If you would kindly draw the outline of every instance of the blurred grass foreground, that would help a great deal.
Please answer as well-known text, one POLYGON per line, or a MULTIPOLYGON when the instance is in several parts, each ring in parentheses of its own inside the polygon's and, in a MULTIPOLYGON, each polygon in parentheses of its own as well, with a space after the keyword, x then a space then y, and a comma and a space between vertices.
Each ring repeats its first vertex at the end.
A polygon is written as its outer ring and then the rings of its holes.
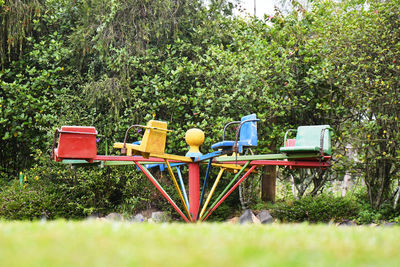
POLYGON ((355 226, 356 227, 298 224, 248 225, 212 224, 141 224, 88 220, 79 222, 68 221, 34 222, 0 222, 0 261, 2 266, 224 266, 390 266, 397 266, 400 261, 400 227, 377 227, 355 226))

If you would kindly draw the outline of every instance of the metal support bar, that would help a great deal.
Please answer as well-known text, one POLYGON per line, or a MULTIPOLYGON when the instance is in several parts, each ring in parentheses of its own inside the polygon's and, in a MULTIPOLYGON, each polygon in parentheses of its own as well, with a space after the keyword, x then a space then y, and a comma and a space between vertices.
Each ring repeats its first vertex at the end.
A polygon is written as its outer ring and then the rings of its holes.
POLYGON ((270 154, 256 155, 252 155, 232 156, 223 156, 215 158, 215 162, 220 162, 235 161, 260 160, 282 160, 286 159, 291 160, 295 159, 312 158, 318 158, 320 157, 320 153, 307 153, 303 154, 296 154, 292 155, 280 154, 270 154))
POLYGON ((214 152, 199 156, 194 158, 194 162, 203 161, 212 158, 220 156, 226 154, 231 153, 231 149, 227 149, 229 150, 222 150, 214 151, 214 152))
MULTIPOLYGON (((162 163, 164 162, 164 158, 157 158, 155 157, 145 158, 141 156, 112 156, 100 155, 96 155, 93 159, 94 161, 98 160, 109 161, 134 161, 150 163, 158 163, 158 162, 162 163)), ((178 160, 173 160, 169 159, 169 162, 181 162, 178 160)))
MULTIPOLYGON (((260 166, 286 166, 298 168, 316 168, 323 167, 325 168, 330 166, 331 165, 329 161, 314 161, 316 160, 310 161, 304 161, 306 160, 298 161, 274 160, 255 160, 250 162, 251 166, 255 165, 260 166)), ((246 161, 238 161, 236 164, 241 165, 246 163, 246 161)), ((229 161, 223 163, 227 164, 235 164, 235 161, 229 161)))
POLYGON ((189 209, 192 218, 196 221, 198 211, 199 209, 200 186, 199 181, 199 163, 189 163, 189 199, 190 211, 189 209))
POLYGON ((185 187, 183 180, 181 171, 180 170, 179 166, 176 166, 176 168, 178 176, 182 191, 186 204, 189 210, 190 205, 189 204, 189 203, 185 187))
POLYGON ((243 182, 247 177, 257 166, 253 165, 243 176, 243 177, 239 179, 237 183, 225 194, 213 208, 209 211, 207 215, 202 221, 205 221, 219 205, 235 190, 237 186, 239 186, 241 182, 243 182))
POLYGON ((186 222, 190 222, 188 219, 179 208, 166 192, 157 181, 149 171, 138 162, 135 162, 136 164, 140 169, 147 177, 160 192, 164 197, 173 207, 180 215, 186 222))
POLYGON ((254 160, 256 161, 251 161, 251 165, 258 165, 283 166, 302 167, 307 168, 330 167, 330 162, 310 161, 278 161, 258 160, 254 160))
MULTIPOLYGON (((212 210, 217 203, 228 190, 240 175, 246 168, 249 165, 250 161, 246 162, 242 168, 235 176, 232 180, 223 191, 214 202, 211 206, 206 213, 207 214, 212 210)), ((203 219, 204 216, 200 218, 203 220, 203 219)))
POLYGON ((178 184, 172 169, 167 159, 166 161, 165 159, 165 163, 167 167, 169 173, 172 179, 176 189, 178 193, 182 203, 188 216, 190 220, 192 220, 187 206, 185 202, 184 198, 178 184))
POLYGON ((210 192, 202 209, 200 215, 200 219, 203 216, 206 209, 209 203, 214 192, 225 169, 226 168, 221 168, 219 173, 216 179, 210 192))
MULTIPOLYGON (((212 164, 212 158, 210 158, 208 164, 206 172, 205 177, 203 184, 202 190, 199 203, 199 211, 201 206, 201 205, 203 201, 204 195, 206 189, 207 181, 212 164)), ((199 214, 198 213, 196 220, 198 220, 199 216, 199 214)))

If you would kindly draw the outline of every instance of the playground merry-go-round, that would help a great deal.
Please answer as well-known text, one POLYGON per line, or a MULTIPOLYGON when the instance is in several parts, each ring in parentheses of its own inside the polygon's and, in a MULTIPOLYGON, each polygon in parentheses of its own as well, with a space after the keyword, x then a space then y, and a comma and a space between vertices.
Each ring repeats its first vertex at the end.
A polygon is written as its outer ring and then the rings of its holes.
POLYGON ((171 131, 167 127, 167 122, 155 120, 151 120, 145 125, 132 125, 127 129, 123 142, 113 144, 114 148, 120 149, 123 156, 97 155, 97 132, 94 127, 78 126, 62 126, 55 134, 51 157, 56 161, 66 164, 94 164, 104 166, 135 164, 173 207, 186 222, 194 222, 205 221, 238 186, 255 170, 261 166, 269 165, 293 168, 316 168, 325 169, 329 167, 332 153, 331 146, 331 129, 329 125, 300 126, 296 129, 287 131, 279 154, 243 155, 246 149, 257 146, 257 120, 256 113, 242 117, 240 121, 229 122, 223 127, 222 141, 212 145, 211 148, 216 151, 203 155, 198 148, 203 144, 205 136, 203 131, 196 128, 190 129, 186 132, 185 139, 190 148, 185 156, 164 153, 167 139, 167 133, 171 131), (180 208, 151 173, 152 167, 158 167, 162 170, 167 169, 178 193, 183 209, 180 208), (218 196, 214 198, 214 193, 222 176, 227 171, 235 172, 234 176, 218 196), (130 131, 135 128, 145 129, 142 140, 131 143, 127 142, 130 131), (218 174, 211 188, 207 190, 211 168, 219 168, 218 174), (187 193, 181 168, 188 167, 188 195, 187 193), (235 131, 235 140, 225 140, 225 133, 230 129, 235 131), (202 186, 200 186, 200 168, 203 164, 206 169, 202 186), (289 138, 292 132, 296 132, 295 138, 289 138))

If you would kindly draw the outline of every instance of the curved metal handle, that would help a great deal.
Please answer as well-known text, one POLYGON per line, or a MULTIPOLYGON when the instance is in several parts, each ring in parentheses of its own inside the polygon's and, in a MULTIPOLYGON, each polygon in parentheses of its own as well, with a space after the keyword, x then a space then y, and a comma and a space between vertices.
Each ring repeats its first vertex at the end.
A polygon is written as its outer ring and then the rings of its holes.
POLYGON ((324 155, 323 147, 325 134, 325 130, 329 130, 327 131, 334 130, 331 128, 324 128, 321 130, 320 141, 320 153, 322 158, 324 155))
POLYGON ((128 133, 132 128, 137 127, 144 128, 147 126, 139 125, 131 125, 126 131, 124 139, 124 143, 122 149, 121 147, 121 152, 122 154, 126 154, 127 151, 126 146, 126 142, 128 134, 128 133))
POLYGON ((61 130, 60 129, 56 129, 54 136, 52 147, 50 156, 52 160, 53 158, 54 160, 54 151, 57 140, 58 137, 61 130))
POLYGON ((223 142, 225 138, 225 134, 226 128, 230 125, 234 124, 238 124, 241 122, 239 121, 232 121, 234 122, 230 122, 225 125, 223 129, 223 133, 222 140, 223 142))
POLYGON ((288 129, 285 134, 284 138, 284 142, 283 146, 286 147, 287 140, 287 136, 289 133, 290 132, 294 131, 295 132, 298 130, 296 129, 288 129))

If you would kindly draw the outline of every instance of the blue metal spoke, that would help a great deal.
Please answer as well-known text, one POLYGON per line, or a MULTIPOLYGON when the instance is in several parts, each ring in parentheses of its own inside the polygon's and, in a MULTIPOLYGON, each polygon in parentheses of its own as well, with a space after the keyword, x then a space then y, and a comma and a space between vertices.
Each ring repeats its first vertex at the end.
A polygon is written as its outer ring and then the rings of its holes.
MULTIPOLYGON (((209 175, 212 164, 212 159, 214 158, 210 158, 208 164, 206 172, 205 177, 203 184, 201 195, 199 203, 199 210, 200 210, 203 200, 206 188, 207 182, 209 175)), ((198 212, 196 220, 198 220, 199 214, 198 212)))
POLYGON ((188 209, 190 208, 189 205, 189 203, 187 195, 185 188, 184 182, 183 181, 181 172, 179 166, 176 166, 178 176, 179 180, 183 195, 185 201, 188 209))

